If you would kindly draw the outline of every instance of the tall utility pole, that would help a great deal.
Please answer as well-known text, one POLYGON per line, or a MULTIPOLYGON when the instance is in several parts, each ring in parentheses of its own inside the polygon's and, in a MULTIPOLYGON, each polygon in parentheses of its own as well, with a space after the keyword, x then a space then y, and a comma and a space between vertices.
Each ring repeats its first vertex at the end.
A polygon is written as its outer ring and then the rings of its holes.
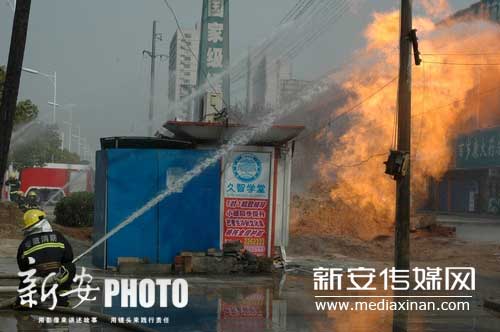
MULTIPOLYGON (((410 154, 411 144, 411 53, 412 42, 410 38, 412 27, 412 0, 401 0, 401 24, 400 47, 400 63, 398 93, 398 120, 397 124, 398 128, 397 145, 397 150, 410 154)), ((408 159, 407 171, 406 175, 397 179, 396 192, 396 218, 395 267, 399 269, 408 269, 410 264, 409 259, 409 237, 410 207, 410 160, 408 159)))
POLYGON ((152 46, 151 51, 145 50, 144 49, 143 54, 147 54, 151 59, 150 87, 149 109, 148 118, 149 123, 148 126, 148 135, 151 136, 153 135, 153 128, 154 108, 155 86, 155 66, 156 58, 158 57, 162 58, 168 56, 162 54, 156 55, 156 40, 162 41, 162 34, 156 32, 156 25, 157 21, 155 20, 153 21, 152 38, 152 46))
MULTIPOLYGON (((411 139, 411 68, 412 64, 411 60, 412 40, 411 36, 412 32, 412 0, 401 0, 400 55, 400 65, 399 72, 397 122, 397 149, 401 152, 407 153, 407 171, 405 175, 397 178, 396 191, 396 218, 395 241, 395 267, 399 270, 410 270, 410 173, 411 139)), ((393 332, 404 332, 407 330, 408 318, 408 311, 397 311, 393 312, 393 332)))
POLYGON ((155 86, 154 88, 155 82, 155 76, 156 40, 157 36, 156 31, 156 21, 153 21, 152 39, 151 58, 151 62, 150 85, 150 91, 149 110, 148 119, 149 123, 148 128, 148 135, 152 137, 152 129, 154 113, 154 102, 155 86))
POLYGON ((9 150, 18 95, 27 33, 28 28, 31 0, 18 0, 16 4, 11 37, 10 47, 2 98, 0 108, 0 191, 2 190, 5 172, 7 166, 9 150))

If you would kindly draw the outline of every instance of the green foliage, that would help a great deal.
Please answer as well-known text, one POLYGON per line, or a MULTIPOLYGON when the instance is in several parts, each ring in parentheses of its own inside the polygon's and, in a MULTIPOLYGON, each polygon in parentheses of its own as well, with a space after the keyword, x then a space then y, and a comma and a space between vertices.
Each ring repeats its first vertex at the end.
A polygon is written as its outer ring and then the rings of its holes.
POLYGON ((83 227, 92 226, 93 222, 94 204, 94 194, 87 192, 77 192, 69 195, 58 202, 55 208, 56 223, 64 226, 75 227, 83 227))
MULTIPOLYGON (((61 150, 61 140, 59 135, 57 126, 50 126, 35 121, 39 113, 38 107, 29 100, 21 100, 17 105, 14 120, 15 132, 18 135, 13 135, 13 139, 11 143, 11 152, 9 158, 17 169, 21 169, 26 167, 43 166, 47 163, 51 162, 60 163, 79 163, 80 159, 78 155, 65 150, 61 150)), ((0 65, 0 97, 3 92, 3 87, 6 73, 4 67, 0 65)))
POLYGON ((14 116, 14 126, 21 125, 19 124, 27 123, 37 118, 39 111, 38 107, 34 104, 33 104, 31 100, 27 100, 19 101, 16 107, 16 112, 14 116))
MULTIPOLYGON (((38 107, 29 100, 25 100, 19 101, 16 107, 16 112, 14 116, 14 126, 29 122, 37 118, 39 111, 38 107)), ((6 74, 4 66, 0 66, 0 103, 3 93, 3 87, 5 79, 6 74)))
POLYGON ((78 155, 65 150, 61 150, 61 140, 57 131, 57 127, 40 123, 33 123, 12 143, 11 153, 9 159, 13 164, 16 169, 20 169, 28 167, 43 166, 47 163, 51 162, 60 163, 79 163, 80 159, 78 155))

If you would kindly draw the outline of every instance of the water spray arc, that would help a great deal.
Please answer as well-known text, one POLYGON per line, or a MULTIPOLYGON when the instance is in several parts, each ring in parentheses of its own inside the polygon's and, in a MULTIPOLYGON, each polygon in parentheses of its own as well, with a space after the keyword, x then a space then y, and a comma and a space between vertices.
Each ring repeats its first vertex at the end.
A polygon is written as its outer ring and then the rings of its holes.
POLYGON ((75 263, 99 246, 122 229, 136 220, 167 197, 173 194, 181 192, 186 184, 199 175, 206 169, 234 150, 238 146, 246 144, 257 135, 265 133, 271 127, 278 117, 295 110, 307 103, 317 96, 329 90, 330 82, 330 78, 325 78, 315 85, 297 100, 261 118, 257 127, 253 127, 242 129, 229 140, 229 142, 216 151, 211 157, 205 159, 192 169, 186 173, 171 186, 154 197, 142 207, 133 213, 104 236, 98 240, 90 247, 78 256, 74 258, 73 262, 75 263))

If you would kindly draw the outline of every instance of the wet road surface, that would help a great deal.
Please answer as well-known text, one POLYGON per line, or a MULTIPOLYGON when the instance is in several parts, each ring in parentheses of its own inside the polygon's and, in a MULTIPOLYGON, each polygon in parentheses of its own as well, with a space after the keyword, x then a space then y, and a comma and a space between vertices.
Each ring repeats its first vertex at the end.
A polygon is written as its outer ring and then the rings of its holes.
MULTIPOLYGON (((340 331, 345 332, 354 331, 387 332, 392 331, 392 311, 343 310, 325 311, 316 309, 313 286, 312 277, 307 275, 287 275, 285 279, 262 277, 189 277, 189 304, 184 309, 155 307, 148 309, 138 308, 120 309, 117 302, 113 308, 104 308, 102 298, 98 298, 96 302, 85 304, 83 309, 104 313, 120 319, 133 321, 145 317, 153 320, 143 325, 162 331, 193 331, 216 332, 235 331, 239 332, 262 331, 340 331), (161 323, 155 322, 161 318, 161 323)), ((483 308, 481 296, 474 292, 469 311, 411 311, 409 315, 408 331, 422 332, 439 331, 450 332, 473 331, 500 331, 500 315, 483 308)), ((124 330, 105 324, 47 324, 39 325, 38 320, 41 316, 30 313, 3 311, 0 315, 0 331, 117 331, 124 330)), ((360 299, 345 300, 351 303, 360 299)))

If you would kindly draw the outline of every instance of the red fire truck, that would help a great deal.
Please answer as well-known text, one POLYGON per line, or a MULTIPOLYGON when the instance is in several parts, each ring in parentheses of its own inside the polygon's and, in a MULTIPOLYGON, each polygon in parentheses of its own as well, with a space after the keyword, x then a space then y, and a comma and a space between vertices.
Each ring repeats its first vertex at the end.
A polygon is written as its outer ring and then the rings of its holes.
POLYGON ((19 178, 20 182, 20 189, 26 197, 32 191, 36 191, 40 204, 49 201, 54 204, 63 197, 73 192, 84 191, 93 191, 93 169, 88 165, 65 164, 55 163, 49 163, 42 167, 25 168, 21 170, 19 178))

